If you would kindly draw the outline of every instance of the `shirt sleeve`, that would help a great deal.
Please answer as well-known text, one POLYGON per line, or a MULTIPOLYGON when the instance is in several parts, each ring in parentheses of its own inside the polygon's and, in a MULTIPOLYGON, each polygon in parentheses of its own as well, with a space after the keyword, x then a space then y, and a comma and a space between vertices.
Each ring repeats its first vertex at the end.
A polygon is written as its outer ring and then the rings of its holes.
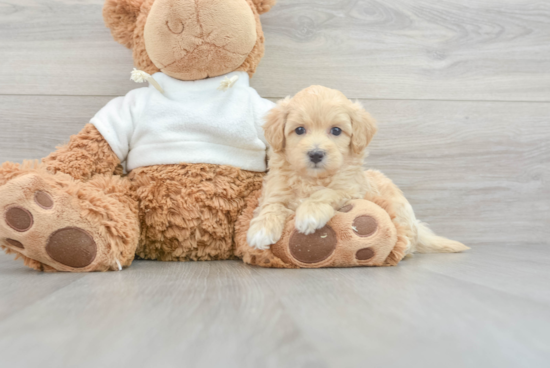
POLYGON ((147 93, 148 88, 139 88, 129 92, 127 95, 113 99, 104 106, 90 121, 98 130, 109 144, 112 150, 123 163, 126 159, 130 149, 131 140, 134 130, 135 123, 143 103, 143 95, 147 93))
POLYGON ((255 123, 256 129, 258 136, 263 143, 268 147, 268 143, 265 137, 263 127, 266 117, 267 113, 277 104, 269 100, 260 97, 258 93, 254 90, 253 98, 254 102, 255 112, 255 123))

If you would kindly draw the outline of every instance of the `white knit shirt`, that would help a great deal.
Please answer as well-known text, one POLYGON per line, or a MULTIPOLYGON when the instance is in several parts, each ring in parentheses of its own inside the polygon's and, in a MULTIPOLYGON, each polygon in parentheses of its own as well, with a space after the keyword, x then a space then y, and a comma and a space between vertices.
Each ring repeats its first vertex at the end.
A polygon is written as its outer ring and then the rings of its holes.
POLYGON ((164 95, 152 86, 131 90, 126 96, 113 99, 89 121, 96 127, 122 162, 126 161, 127 170, 150 165, 187 163, 204 163, 235 166, 245 170, 260 172, 266 171, 265 157, 267 144, 264 137, 262 128, 264 116, 275 105, 271 101, 261 98, 249 84, 248 74, 244 72, 234 72, 223 76, 196 81, 181 81, 170 77, 162 73, 157 73, 152 76, 164 90, 164 95), (240 77, 233 86, 225 91, 217 89, 226 77, 230 78, 236 75, 240 77))

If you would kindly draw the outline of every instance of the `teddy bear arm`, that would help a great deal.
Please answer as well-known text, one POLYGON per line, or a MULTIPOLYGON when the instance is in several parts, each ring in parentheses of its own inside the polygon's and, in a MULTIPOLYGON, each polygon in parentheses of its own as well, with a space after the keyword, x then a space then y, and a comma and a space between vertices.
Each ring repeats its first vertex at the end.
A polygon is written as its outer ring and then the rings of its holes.
POLYGON ((57 150, 42 160, 48 170, 54 173, 60 172, 71 175, 74 179, 85 181, 98 174, 122 174, 123 169, 120 160, 111 148, 109 144, 93 124, 87 124, 82 131, 71 137, 68 144, 58 147, 57 150))

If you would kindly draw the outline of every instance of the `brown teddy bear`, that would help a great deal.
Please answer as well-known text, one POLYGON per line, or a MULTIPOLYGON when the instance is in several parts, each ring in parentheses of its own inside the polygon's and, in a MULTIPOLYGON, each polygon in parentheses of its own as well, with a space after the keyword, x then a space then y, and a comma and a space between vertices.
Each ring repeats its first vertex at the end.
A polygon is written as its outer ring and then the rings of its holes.
MULTIPOLYGON (((135 257, 165 261, 242 259, 246 262, 266 267, 307 267, 373 265, 394 265, 405 255, 406 241, 404 231, 392 223, 392 208, 381 198, 355 202, 349 212, 340 212, 329 224, 334 228, 328 236, 294 234, 291 218, 282 239, 268 251, 253 250, 246 243, 246 231, 257 203, 266 166, 265 159, 266 143, 261 127, 263 115, 275 104, 262 98, 247 84, 264 53, 264 40, 259 15, 269 10, 276 0, 197 1, 193 0, 106 0, 103 12, 105 21, 117 41, 133 50, 137 79, 144 78, 150 81, 149 87, 139 88, 109 102, 82 131, 39 163, 27 162, 21 165, 7 162, 0 167, 0 207, 4 214, 0 224, 0 240, 2 248, 21 257, 26 265, 38 270, 79 272, 119 270, 130 265, 135 257), (375 228, 385 229, 383 242, 376 236, 351 239, 348 233, 357 217, 366 212, 375 220, 375 228), (377 246, 382 252, 361 251, 366 243, 377 246)), ((370 228, 361 230, 373 234, 370 228)))

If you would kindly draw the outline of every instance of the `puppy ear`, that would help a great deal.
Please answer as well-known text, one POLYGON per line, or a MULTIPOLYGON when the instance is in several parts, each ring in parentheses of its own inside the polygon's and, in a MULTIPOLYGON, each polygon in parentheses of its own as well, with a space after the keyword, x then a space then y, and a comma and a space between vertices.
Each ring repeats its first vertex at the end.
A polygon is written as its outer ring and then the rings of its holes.
POLYGON ((145 0, 106 0, 103 7, 103 16, 105 24, 111 31, 112 36, 115 40, 128 48, 133 48, 133 35, 140 9, 145 0))
POLYGON ((363 107, 359 102, 357 102, 352 104, 350 114, 352 127, 351 148, 355 154, 361 154, 366 148, 378 130, 376 122, 372 117, 363 107))
POLYGON ((289 110, 290 97, 280 100, 277 104, 267 115, 266 122, 263 126, 265 137, 268 143, 274 152, 278 153, 283 151, 285 144, 285 140, 284 131, 289 110))
POLYGON ((267 13, 276 2, 276 0, 252 0, 252 2, 255 6, 259 14, 267 13))

